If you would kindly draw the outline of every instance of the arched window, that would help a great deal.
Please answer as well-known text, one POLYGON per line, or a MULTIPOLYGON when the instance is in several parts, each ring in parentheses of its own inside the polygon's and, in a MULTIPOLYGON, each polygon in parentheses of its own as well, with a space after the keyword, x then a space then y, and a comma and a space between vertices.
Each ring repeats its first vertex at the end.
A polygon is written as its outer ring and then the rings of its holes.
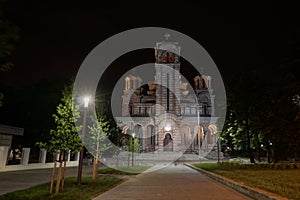
POLYGON ((130 90, 130 79, 131 78, 127 77, 125 79, 125 90, 130 90))
POLYGON ((170 55, 169 58, 169 63, 173 63, 174 61, 174 59, 172 55, 170 55))
POLYGON ((162 58, 162 62, 165 63, 167 63, 167 59, 168 59, 166 54, 164 54, 162 58))
POLYGON ((131 79, 131 89, 135 89, 133 90, 137 89, 137 82, 136 84, 137 80, 136 82, 136 77, 132 76, 131 79))
POLYGON ((207 89, 208 87, 207 86, 207 82, 203 77, 202 79, 201 82, 202 80, 201 84, 203 89, 207 89))
POLYGON ((209 125, 208 128, 208 136, 207 134, 208 138, 207 143, 210 144, 214 144, 216 141, 216 137, 217 127, 214 125, 209 125))
POLYGON ((211 76, 207 76, 207 88, 210 89, 211 87, 211 76))
POLYGON ((196 90, 203 88, 202 87, 202 80, 201 76, 197 75, 194 79, 194 86, 196 90))
POLYGON ((203 105, 203 113, 204 115, 208 115, 208 106, 205 102, 203 105))

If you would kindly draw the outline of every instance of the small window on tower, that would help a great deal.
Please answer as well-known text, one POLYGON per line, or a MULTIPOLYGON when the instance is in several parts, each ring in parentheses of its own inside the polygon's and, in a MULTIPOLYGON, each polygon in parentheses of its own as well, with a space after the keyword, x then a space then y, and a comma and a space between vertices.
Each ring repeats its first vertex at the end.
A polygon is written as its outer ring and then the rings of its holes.
POLYGON ((167 63, 167 55, 163 55, 163 60, 162 58, 163 63, 167 63))

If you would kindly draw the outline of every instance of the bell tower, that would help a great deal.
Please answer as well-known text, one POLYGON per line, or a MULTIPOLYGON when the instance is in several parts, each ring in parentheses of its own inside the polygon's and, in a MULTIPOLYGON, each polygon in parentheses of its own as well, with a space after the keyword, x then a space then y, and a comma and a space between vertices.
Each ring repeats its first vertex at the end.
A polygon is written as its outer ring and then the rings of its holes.
POLYGON ((178 99, 180 95, 180 51, 181 47, 179 46, 178 42, 173 42, 169 41, 170 34, 166 33, 165 36, 165 40, 161 42, 156 42, 155 52, 155 56, 156 60, 155 65, 156 74, 155 78, 155 82, 157 86, 156 91, 156 104, 161 105, 156 107, 156 117, 162 114, 167 113, 173 114, 179 116, 180 114, 180 99, 178 99))

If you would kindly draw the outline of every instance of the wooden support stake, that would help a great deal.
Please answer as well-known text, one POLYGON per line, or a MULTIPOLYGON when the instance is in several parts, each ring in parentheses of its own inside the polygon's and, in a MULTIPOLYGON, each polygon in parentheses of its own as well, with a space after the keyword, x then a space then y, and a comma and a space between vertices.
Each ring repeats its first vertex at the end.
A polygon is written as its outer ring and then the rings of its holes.
POLYGON ((55 174, 57 162, 55 159, 54 164, 54 166, 52 172, 51 181, 50 190, 50 194, 52 194, 53 187, 55 174))
POLYGON ((60 164, 59 169, 57 177, 57 181, 55 190, 55 194, 58 194, 59 192, 61 179, 62 169, 62 155, 61 153, 60 162, 59 160, 60 164))
POLYGON ((66 159, 64 154, 63 160, 64 164, 64 168, 62 176, 62 182, 61 189, 63 192, 64 186, 64 180, 66 169, 66 159))
POLYGON ((116 170, 119 170, 119 155, 116 155, 116 170))

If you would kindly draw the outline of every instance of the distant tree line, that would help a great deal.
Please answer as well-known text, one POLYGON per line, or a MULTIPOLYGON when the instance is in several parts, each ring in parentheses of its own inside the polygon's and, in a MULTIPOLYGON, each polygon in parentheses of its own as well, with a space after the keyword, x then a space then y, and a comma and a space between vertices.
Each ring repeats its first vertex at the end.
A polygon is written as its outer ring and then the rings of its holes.
POLYGON ((275 66, 268 68, 254 69, 246 71, 238 72, 234 75, 232 80, 228 83, 226 88, 228 104, 226 121, 221 136, 223 150, 234 155, 240 155, 246 152, 252 163, 256 160, 260 161, 262 156, 267 158, 268 162, 275 162, 287 160, 299 160, 300 152, 300 105, 299 101, 300 89, 300 60, 296 60, 279 66, 275 66))

